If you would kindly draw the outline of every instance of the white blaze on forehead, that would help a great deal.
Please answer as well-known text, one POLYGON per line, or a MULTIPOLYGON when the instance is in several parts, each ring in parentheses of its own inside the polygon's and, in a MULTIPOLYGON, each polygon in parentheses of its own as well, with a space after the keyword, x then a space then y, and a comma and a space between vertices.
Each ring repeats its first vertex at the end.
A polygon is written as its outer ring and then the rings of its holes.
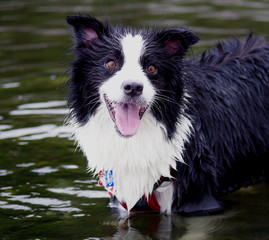
POLYGON ((128 34, 122 38, 121 43, 125 60, 125 64, 129 67, 132 63, 133 67, 136 66, 137 66, 141 68, 140 62, 140 58, 143 53, 144 45, 144 41, 141 35, 134 35, 128 34))

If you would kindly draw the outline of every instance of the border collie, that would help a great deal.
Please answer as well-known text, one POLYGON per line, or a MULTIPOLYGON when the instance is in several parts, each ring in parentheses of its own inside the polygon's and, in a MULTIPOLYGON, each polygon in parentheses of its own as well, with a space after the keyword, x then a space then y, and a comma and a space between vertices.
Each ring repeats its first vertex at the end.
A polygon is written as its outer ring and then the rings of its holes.
POLYGON ((222 210, 224 205, 219 198, 224 194, 268 179, 269 147, 269 45, 262 36, 255 37, 251 33, 244 42, 236 38, 226 42, 217 44, 215 48, 196 58, 188 59, 185 55, 189 48, 199 40, 198 36, 186 29, 174 28, 160 30, 152 29, 137 30, 121 27, 113 27, 109 24, 103 24, 95 18, 87 15, 67 16, 67 21, 72 27, 74 35, 74 51, 75 59, 72 64, 69 82, 70 122, 73 126, 75 139, 87 158, 89 168, 100 177, 100 181, 118 203, 129 211, 143 211, 176 212, 186 214, 204 214, 222 210))

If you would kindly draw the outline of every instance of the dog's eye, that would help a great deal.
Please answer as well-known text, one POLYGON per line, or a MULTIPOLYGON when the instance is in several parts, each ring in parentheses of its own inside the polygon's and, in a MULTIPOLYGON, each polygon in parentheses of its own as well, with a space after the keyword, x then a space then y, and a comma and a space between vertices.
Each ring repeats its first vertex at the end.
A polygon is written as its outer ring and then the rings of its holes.
POLYGON ((107 67, 111 69, 115 68, 116 66, 116 62, 112 60, 110 62, 109 60, 106 64, 107 67))
POLYGON ((150 65, 147 69, 148 72, 152 74, 155 73, 156 73, 157 69, 152 65, 150 65))

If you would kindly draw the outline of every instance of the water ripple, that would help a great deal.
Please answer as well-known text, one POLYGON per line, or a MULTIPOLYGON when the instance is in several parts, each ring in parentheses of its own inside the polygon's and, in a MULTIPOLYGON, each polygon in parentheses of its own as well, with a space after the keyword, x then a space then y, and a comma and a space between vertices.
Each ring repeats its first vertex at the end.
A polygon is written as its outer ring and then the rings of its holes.
POLYGON ((12 83, 8 83, 2 84, 2 88, 6 89, 11 88, 15 88, 20 86, 21 84, 18 82, 14 82, 12 83))
POLYGON ((9 171, 4 169, 1 170, 0 168, 0 176, 5 176, 13 173, 13 171, 9 171))
POLYGON ((75 195, 79 197, 96 198, 108 198, 110 197, 106 191, 88 190, 80 190, 72 187, 69 187, 65 188, 48 188, 47 190, 54 193, 66 194, 75 195))
POLYGON ((40 168, 31 170, 31 172, 38 173, 39 175, 43 175, 49 173, 57 172, 58 170, 57 168, 53 168, 48 166, 46 167, 40 168))
POLYGON ((55 100, 54 101, 42 102, 32 103, 19 105, 17 108, 20 109, 33 109, 48 108, 61 106, 65 106, 67 105, 67 101, 63 101, 55 100))
POLYGON ((71 205, 71 201, 63 201, 56 199, 52 198, 36 197, 31 197, 28 195, 13 195, 8 198, 9 201, 16 201, 24 203, 28 203, 34 205, 40 205, 52 207, 68 207, 71 205))
POLYGON ((70 127, 66 126, 59 126, 52 124, 46 124, 48 125, 43 125, 35 127, 16 129, 8 130, 4 131, 0 131, 0 139, 3 139, 18 138, 21 140, 39 140, 41 139, 54 137, 67 138, 71 137, 72 133, 72 129, 70 127))

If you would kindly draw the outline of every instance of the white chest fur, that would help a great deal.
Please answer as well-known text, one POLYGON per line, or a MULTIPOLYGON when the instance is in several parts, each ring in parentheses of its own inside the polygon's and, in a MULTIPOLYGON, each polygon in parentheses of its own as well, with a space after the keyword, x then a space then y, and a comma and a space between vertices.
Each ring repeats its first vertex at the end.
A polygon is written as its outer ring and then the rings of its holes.
POLYGON ((154 118, 150 112, 146 112, 140 124, 138 132, 133 136, 129 138, 121 137, 115 130, 105 105, 101 105, 96 114, 92 116, 88 123, 81 127, 75 127, 75 136, 78 143, 88 159, 88 164, 89 168, 97 173, 101 170, 113 170, 113 175, 114 185, 113 192, 119 201, 125 202, 129 210, 133 207, 138 200, 145 194, 146 196, 152 192, 153 185, 159 180, 161 176, 170 177, 170 167, 175 168, 175 155, 179 161, 182 161, 182 152, 184 141, 187 140, 191 125, 189 119, 185 118, 180 119, 178 126, 177 133, 172 141, 165 138, 165 128, 154 118))

